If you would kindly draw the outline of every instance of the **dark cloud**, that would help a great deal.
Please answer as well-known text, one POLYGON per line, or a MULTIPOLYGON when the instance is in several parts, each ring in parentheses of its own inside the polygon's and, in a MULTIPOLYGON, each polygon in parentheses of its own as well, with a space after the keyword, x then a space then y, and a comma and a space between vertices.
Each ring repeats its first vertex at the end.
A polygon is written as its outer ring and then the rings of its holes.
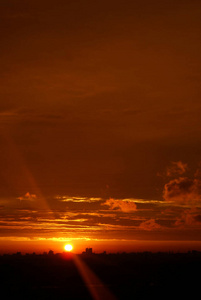
POLYGON ((195 221, 201 223, 201 215, 197 215, 194 217, 195 221))
POLYGON ((173 201, 180 204, 195 204, 201 201, 201 181, 197 179, 190 179, 186 177, 180 177, 180 178, 172 180, 164 186, 163 196, 166 201, 173 201))
POLYGON ((198 166, 194 175, 195 177, 196 178, 201 179, 201 161, 200 163, 199 161, 198 166))
POLYGON ((177 218, 175 224, 176 226, 184 228, 195 228, 199 229, 200 228, 201 218, 200 214, 198 214, 199 210, 194 208, 186 210, 184 210, 177 218))

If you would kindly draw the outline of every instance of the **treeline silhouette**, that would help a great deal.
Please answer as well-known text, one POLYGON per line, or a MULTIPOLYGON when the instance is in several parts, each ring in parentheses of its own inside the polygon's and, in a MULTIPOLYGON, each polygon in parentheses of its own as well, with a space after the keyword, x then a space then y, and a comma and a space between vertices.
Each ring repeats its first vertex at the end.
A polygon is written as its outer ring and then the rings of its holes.
MULTIPOLYGON (((146 299, 149 297, 160 298, 188 296, 192 298, 199 292, 200 282, 201 252, 193 251, 186 253, 160 252, 156 253, 146 252, 132 253, 96 254, 92 253, 88 254, 84 253, 77 255, 100 279, 118 299, 146 299)), ((92 299, 87 287, 82 279, 73 259, 74 254, 69 253, 60 253, 54 254, 52 250, 48 253, 40 254, 27 254, 22 256, 20 252, 10 255, 6 254, 0 256, 0 284, 1 290, 4 295, 3 299, 9 299, 19 297, 23 299, 92 299)))

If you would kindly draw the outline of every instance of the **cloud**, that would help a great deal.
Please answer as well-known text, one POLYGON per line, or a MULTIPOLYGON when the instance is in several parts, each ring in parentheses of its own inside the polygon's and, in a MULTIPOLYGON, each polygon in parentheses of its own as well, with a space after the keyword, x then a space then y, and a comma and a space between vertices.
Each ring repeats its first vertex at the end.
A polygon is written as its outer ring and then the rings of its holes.
POLYGON ((106 202, 101 205, 105 205, 109 206, 110 209, 115 210, 119 210, 123 212, 130 213, 128 212, 136 211, 137 209, 137 207, 135 203, 131 201, 125 200, 110 199, 106 200, 106 202))
POLYGON ((166 175, 170 177, 173 176, 181 175, 185 173, 187 169, 187 164, 180 161, 176 161, 178 162, 171 162, 171 164, 167 169, 166 175))
POLYGON ((163 196, 166 201, 173 201, 182 204, 193 204, 201 201, 201 181, 197 179, 190 179, 186 177, 180 177, 180 178, 169 181, 169 183, 165 184, 165 186, 163 192, 163 196))
POLYGON ((185 210, 177 219, 175 223, 175 225, 180 227, 189 226, 200 226, 201 220, 201 215, 197 214, 197 210, 195 209, 191 209, 189 210, 185 210))
POLYGON ((196 221, 197 222, 201 223, 201 215, 196 215, 194 218, 196 221))
POLYGON ((160 227, 162 226, 157 223, 156 222, 154 219, 150 219, 150 220, 145 221, 140 224, 139 228, 145 230, 149 231, 156 230, 162 228, 160 227))
POLYGON ((65 202, 72 202, 76 203, 75 202, 79 203, 84 202, 89 202, 89 203, 93 202, 97 202, 103 200, 99 197, 77 197, 73 196, 75 197, 65 196, 56 196, 56 199, 58 199, 58 201, 65 202))
POLYGON ((196 178, 201 178, 201 162, 199 162, 198 167, 194 175, 196 178))
POLYGON ((17 198, 21 201, 35 201, 37 198, 38 197, 34 194, 30 194, 28 191, 24 196, 20 197, 17 198))

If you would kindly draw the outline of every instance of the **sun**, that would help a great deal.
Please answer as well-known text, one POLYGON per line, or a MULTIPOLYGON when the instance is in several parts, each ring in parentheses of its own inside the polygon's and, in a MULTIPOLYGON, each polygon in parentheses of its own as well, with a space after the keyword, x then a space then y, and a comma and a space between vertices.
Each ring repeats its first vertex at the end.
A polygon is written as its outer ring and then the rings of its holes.
POLYGON ((64 247, 65 251, 70 252, 72 251, 73 247, 71 244, 66 244, 64 247))

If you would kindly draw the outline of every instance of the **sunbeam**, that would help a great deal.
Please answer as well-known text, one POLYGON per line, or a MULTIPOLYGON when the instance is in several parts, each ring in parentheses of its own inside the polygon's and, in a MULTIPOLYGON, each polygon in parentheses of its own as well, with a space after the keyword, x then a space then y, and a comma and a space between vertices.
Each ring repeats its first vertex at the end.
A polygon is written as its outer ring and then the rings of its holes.
POLYGON ((79 272, 94 300, 101 300, 105 299, 110 300, 116 300, 116 298, 102 282, 92 270, 86 265, 84 261, 79 258, 75 253, 73 256, 73 258, 74 262, 79 272))

